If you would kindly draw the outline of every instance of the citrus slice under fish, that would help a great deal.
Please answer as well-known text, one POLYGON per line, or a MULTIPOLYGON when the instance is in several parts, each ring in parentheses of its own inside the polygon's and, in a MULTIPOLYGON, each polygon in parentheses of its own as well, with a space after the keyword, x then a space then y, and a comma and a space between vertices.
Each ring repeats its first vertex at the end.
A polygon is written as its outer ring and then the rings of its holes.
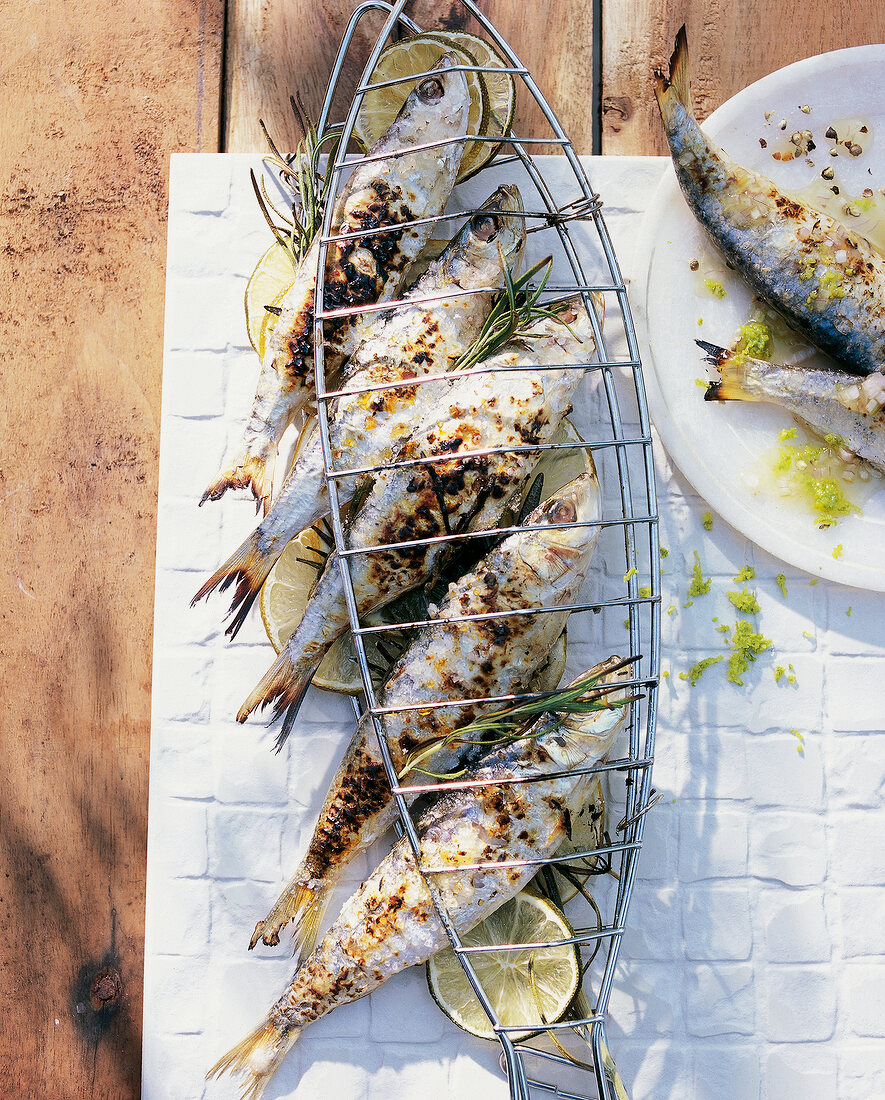
MULTIPOLYGON (((266 633, 278 654, 300 622, 312 590, 323 567, 330 548, 331 528, 318 526, 308 529, 291 541, 272 569, 260 593, 260 610, 266 633)), ((326 654, 312 680, 313 685, 327 691, 354 695, 362 692, 362 682, 351 635, 347 634, 336 641, 326 654)), ((381 683, 406 644, 405 632, 388 632, 380 636, 368 636, 365 641, 367 660, 381 683)), ((421 592, 410 593, 365 619, 367 625, 391 624, 425 617, 428 603, 421 592)))
MULTIPOLYGON (((506 64, 489 47, 483 52, 498 59, 480 61, 469 46, 460 41, 471 36, 428 34, 414 36, 392 44, 382 52, 370 80, 371 85, 413 76, 431 69, 445 53, 451 52, 460 56, 463 65, 506 64)), ((372 147, 394 121, 411 89, 407 78, 401 82, 369 91, 365 94, 354 128, 354 135, 366 152, 372 147)), ((465 75, 471 99, 468 120, 468 134, 498 136, 501 132, 499 125, 492 119, 488 74, 467 71, 465 75)), ((467 141, 458 177, 458 183, 472 175, 491 159, 498 147, 495 143, 467 141)), ((501 117, 502 94, 497 85, 499 78, 495 75, 496 116, 501 117)), ((513 83, 508 73, 500 76, 513 83)))
POLYGON ((270 305, 276 307, 295 280, 295 270, 289 251, 276 240, 260 258, 247 283, 244 298, 247 332, 252 345, 263 358, 267 338, 277 318, 275 314, 264 307, 270 305))
POLYGON ((272 569, 260 592, 260 610, 265 629, 275 650, 279 653, 302 619, 307 600, 324 565, 330 546, 319 536, 319 527, 305 530, 290 542, 272 569))
MULTIPOLYGON (((515 81, 509 72, 484 72, 479 74, 484 82, 488 98, 489 117, 486 128, 481 133, 489 137, 504 136, 510 135, 515 111, 516 93, 515 81)), ((429 36, 434 37, 449 46, 455 47, 471 54, 479 66, 505 69, 511 65, 488 41, 476 35, 462 31, 440 31, 429 32, 429 36)), ((500 149, 500 143, 471 143, 476 155, 467 163, 462 162, 461 170, 458 178, 460 182, 479 171, 500 149)))
MULTIPOLYGON (((469 958, 482 988, 501 1023, 506 1026, 526 1025, 526 1030, 508 1033, 512 1039, 523 1038, 561 1019, 574 998, 580 985, 580 962, 577 945, 564 943, 556 946, 523 949, 516 951, 486 951, 469 954, 469 958)), ((563 914, 548 900, 522 891, 462 938, 463 945, 484 947, 512 943, 546 943, 568 939, 575 934, 563 914)), ((457 1026, 479 1037, 494 1040, 495 1033, 454 951, 446 947, 425 964, 430 994, 442 1010, 457 1026)))

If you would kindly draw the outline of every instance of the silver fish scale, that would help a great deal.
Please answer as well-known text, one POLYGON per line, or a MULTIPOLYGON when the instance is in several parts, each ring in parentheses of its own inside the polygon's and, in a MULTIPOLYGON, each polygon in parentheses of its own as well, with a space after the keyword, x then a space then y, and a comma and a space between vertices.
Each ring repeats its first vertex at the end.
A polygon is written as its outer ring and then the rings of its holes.
MULTIPOLYGON (((651 776, 660 667, 660 549, 650 426, 637 343, 623 278, 601 212, 601 204, 571 143, 529 72, 473 0, 457 0, 456 6, 506 58, 519 95, 533 98, 549 125, 549 136, 531 139, 510 135, 494 163, 497 170, 506 163, 525 198, 525 216, 531 241, 554 259, 553 274, 544 296, 552 301, 582 293, 593 327, 600 360, 593 368, 599 399, 574 402, 584 442, 590 446, 605 493, 591 600, 573 603, 571 623, 586 622, 593 646, 592 660, 579 660, 580 668, 603 659, 627 638, 633 664, 630 685, 641 700, 632 707, 624 754, 593 770, 605 773, 623 805, 623 817, 604 851, 619 879, 600 902, 600 923, 589 905, 573 921, 584 961, 595 955, 583 985, 592 1012, 584 1019, 567 1019, 554 1027, 560 1042, 566 1043, 569 1029, 590 1043, 593 1067, 581 1068, 539 1039, 516 1046, 495 1015, 470 964, 470 953, 458 956, 498 1035, 512 1099, 523 1100, 542 1095, 570 1096, 574 1100, 615 1100, 614 1086, 602 1067, 608 1005, 636 872, 646 812, 654 802, 651 776), (570 195, 554 196, 531 149, 538 145, 557 146, 569 165, 574 185, 570 195), (606 304, 604 328, 590 292, 602 293, 606 304), (613 346, 626 347, 625 356, 609 351, 613 346), (605 640, 619 628, 619 642, 605 640)), ((421 865, 421 844, 407 798, 416 789, 399 785, 391 751, 385 740, 364 644, 367 633, 387 630, 360 622, 350 571, 352 559, 368 549, 347 542, 338 504, 340 479, 353 475, 333 457, 323 359, 323 325, 356 310, 324 309, 315 314, 316 380, 320 427, 335 541, 340 557, 356 653, 364 687, 364 700, 353 702, 358 718, 371 718, 397 806, 403 839, 421 865)), ((370 0, 356 9, 345 31, 320 114, 319 136, 330 127, 329 114, 357 27, 368 13, 381 10, 387 17, 364 69, 343 125, 342 150, 347 148, 359 108, 381 51, 400 31, 410 34, 422 30, 408 15, 409 0, 370 0)), ((462 945, 435 884, 433 868, 421 867, 449 940, 457 948, 462 945)), ((451 211, 434 220, 443 224, 472 215, 479 207, 463 200, 457 187, 451 211)), ((322 285, 333 204, 327 204, 318 257, 318 290, 322 285)), ((333 166, 332 193, 337 195, 354 160, 339 159, 333 166)), ((456 781, 421 786, 421 791, 464 788, 456 781)), ((483 532, 440 536, 441 540, 472 539, 483 532)), ((582 1040, 571 1046, 586 1063, 588 1049, 582 1040)), ((371 308, 389 310, 401 304, 394 300, 371 308)), ((526 609, 517 614, 544 614, 544 609, 526 609)), ((501 702, 529 697, 506 694, 501 702)), ((546 444, 544 450, 573 444, 546 444)))

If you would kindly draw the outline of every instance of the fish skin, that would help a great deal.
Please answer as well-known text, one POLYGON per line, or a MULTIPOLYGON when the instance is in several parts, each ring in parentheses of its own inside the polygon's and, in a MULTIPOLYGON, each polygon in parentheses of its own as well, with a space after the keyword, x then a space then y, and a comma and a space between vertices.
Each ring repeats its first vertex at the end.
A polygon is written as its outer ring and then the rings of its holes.
MULTIPOLYGON (((495 455, 461 458, 460 454, 490 447, 509 448, 542 444, 550 441, 596 351, 590 316, 579 298, 568 302, 569 327, 547 317, 533 326, 534 337, 508 345, 480 365, 479 372, 457 376, 440 407, 427 414, 401 452, 400 459, 437 458, 423 465, 381 470, 346 531, 347 547, 382 546, 492 528, 540 459, 541 451, 515 452, 509 449, 495 455), (540 369, 559 363, 564 369, 540 369)), ((338 556, 331 555, 299 623, 279 657, 239 711, 237 721, 244 721, 255 707, 274 701, 277 715, 287 711, 277 744, 284 742, 313 673, 330 645, 350 626, 338 556)), ((450 543, 442 541, 354 555, 348 561, 360 614, 367 614, 428 579, 450 550, 450 543)))
MULTIPOLYGON (((384 387, 400 381, 444 373, 477 337, 492 307, 495 293, 456 293, 504 286, 504 264, 516 273, 522 260, 526 232, 519 189, 511 184, 498 187, 405 297, 404 303, 390 316, 377 315, 366 337, 349 362, 341 395, 330 402, 329 429, 333 463, 353 468, 391 460, 405 442, 417 417, 449 388, 448 380, 361 392, 366 387, 384 387), (441 294, 450 296, 432 304, 422 299, 441 294), (498 227, 488 236, 489 218, 498 227)), ((227 634, 235 636, 275 561, 294 537, 328 513, 329 505, 320 429, 315 425, 300 450, 275 503, 256 529, 197 592, 195 602, 219 586, 222 591, 237 581, 227 634)), ((357 486, 354 477, 338 480, 340 503, 346 503, 357 486)))
POLYGON ((706 401, 751 401, 772 403, 787 409, 819 436, 836 435, 842 439, 844 447, 885 474, 885 410, 880 406, 869 412, 864 411, 869 398, 864 396, 864 380, 845 376, 825 369, 776 364, 739 355, 705 342, 696 341, 709 354, 707 359, 720 373, 720 380, 710 383, 704 396, 706 401))
POLYGON ((864 374, 885 369, 885 259, 863 238, 829 216, 784 193, 764 176, 735 163, 703 133, 692 114, 685 27, 678 34, 668 78, 656 71, 656 92, 677 178, 689 206, 714 243, 760 298, 779 311, 793 328, 849 371, 864 374))
MULTIPOLYGON (((575 769, 592 767, 606 758, 629 717, 629 703, 582 715, 568 715, 558 725, 545 716, 528 728, 526 735, 489 753, 465 778, 489 781, 487 786, 446 792, 417 821, 422 868, 430 871, 442 905, 460 934, 468 931, 510 899, 533 877, 538 867, 474 867, 470 865, 545 858, 553 854, 568 834, 568 822, 582 811, 593 784, 593 775, 573 775, 575 769), (558 775, 541 783, 508 783, 508 779, 558 775)), ((258 1100, 283 1058, 305 1027, 340 1005, 364 997, 400 971, 423 962, 449 943, 430 891, 418 869, 408 839, 404 837, 344 905, 339 916, 258 1028, 218 1061, 206 1077, 228 1072, 242 1077, 243 1100, 258 1100)), ((621 661, 614 657, 597 667, 607 684, 622 678, 621 661)), ((625 699, 625 688, 607 695, 613 701, 625 699)))
MULTIPOLYGON (((597 479, 584 473, 528 515, 524 526, 538 529, 515 532, 491 550, 471 571, 449 585, 447 595, 433 615, 436 624, 421 628, 395 666, 377 701, 384 708, 462 699, 458 706, 398 711, 380 718, 395 768, 402 769, 408 753, 445 737, 497 706, 471 700, 524 692, 564 627, 569 611, 458 622, 462 616, 482 616, 533 607, 561 607, 574 603, 584 582, 600 530, 591 526, 562 529, 548 524, 566 522, 591 524, 601 517, 601 494, 597 479)), ((261 940, 270 947, 279 943, 280 928, 292 921, 297 956, 312 948, 328 895, 347 862, 383 835, 397 817, 374 729, 366 718, 359 724, 334 778, 303 861, 267 917, 256 926, 249 948, 261 940)), ((476 748, 467 744, 439 750, 421 765, 436 774, 459 768, 476 748)), ((410 772, 407 782, 414 782, 417 774, 410 772)))
MULTIPOLYGON (((281 314, 274 325, 261 364, 256 393, 237 456, 228 463, 206 489, 200 503, 220 499, 228 488, 249 487, 266 513, 269 503, 277 445, 284 431, 298 413, 315 400, 313 338, 316 274, 319 258, 319 235, 298 265, 293 284, 280 304, 281 314)), ((357 165, 338 196, 332 216, 331 236, 398 224, 442 213, 454 185, 464 148, 463 141, 450 140, 450 144, 357 165)), ((431 236, 434 225, 428 224, 331 243, 327 248, 324 308, 329 310, 388 300, 398 293, 401 278, 431 236)), ((389 153, 430 141, 456 139, 466 135, 470 96, 464 72, 446 73, 459 60, 447 53, 435 67, 441 75, 431 79, 443 88, 442 98, 426 103, 421 91, 431 78, 423 80, 410 92, 399 115, 368 155, 389 153)), ((330 378, 353 350, 365 327, 353 317, 333 318, 324 325, 324 367, 330 378)))

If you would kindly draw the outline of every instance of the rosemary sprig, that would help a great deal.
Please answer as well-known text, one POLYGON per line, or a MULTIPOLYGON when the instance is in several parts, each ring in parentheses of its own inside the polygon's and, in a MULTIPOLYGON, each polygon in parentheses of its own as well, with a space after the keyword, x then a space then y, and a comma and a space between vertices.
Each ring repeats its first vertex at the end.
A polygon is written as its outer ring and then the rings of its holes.
POLYGON ((567 306, 566 302, 551 303, 540 305, 540 299, 551 274, 553 262, 551 255, 534 265, 515 281, 508 265, 504 265, 505 287, 496 299, 482 330, 470 346, 454 363, 452 370, 467 370, 489 357, 505 344, 513 340, 529 337, 531 327, 538 321, 546 318, 558 320, 568 329, 568 324, 558 316, 567 306), (543 275, 535 288, 529 285, 532 279, 543 270, 543 275))
POLYGON ((480 744, 488 748, 514 739, 517 735, 528 736, 527 725, 539 715, 550 714, 550 722, 542 724, 531 736, 541 736, 560 727, 565 716, 622 707, 636 700, 636 696, 613 700, 604 699, 605 694, 619 689, 621 685, 617 680, 604 684, 599 683, 603 676, 614 674, 638 659, 631 656, 615 663, 605 662, 595 667, 568 687, 555 692, 528 699, 491 712, 444 736, 432 739, 408 754, 398 775, 399 780, 413 770, 437 779, 453 779, 463 775, 463 769, 456 773, 435 773, 423 770, 420 765, 441 750, 461 745, 480 744))
POLYGON ((259 185, 254 172, 251 174, 253 187, 262 213, 278 243, 285 248, 295 268, 310 247, 321 226, 330 188, 332 171, 341 137, 340 129, 329 130, 321 138, 299 99, 290 96, 290 104, 304 136, 292 156, 287 158, 279 151, 262 120, 258 121, 272 152, 263 158, 264 164, 276 171, 280 179, 293 194, 290 213, 282 212, 270 198, 263 179, 259 185), (331 143, 325 174, 320 173, 319 160, 324 145, 331 143), (275 222, 274 216, 285 224, 281 227, 275 222))

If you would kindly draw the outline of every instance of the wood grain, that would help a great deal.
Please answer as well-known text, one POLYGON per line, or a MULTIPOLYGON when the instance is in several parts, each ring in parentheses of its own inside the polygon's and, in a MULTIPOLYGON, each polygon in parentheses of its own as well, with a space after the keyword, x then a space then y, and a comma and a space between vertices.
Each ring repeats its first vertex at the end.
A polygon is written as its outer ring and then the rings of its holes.
MULTIPOLYGON (((328 0, 269 5, 260 0, 233 0, 229 20, 226 69, 227 79, 224 149, 234 152, 265 152, 267 147, 257 120, 262 117, 280 148, 292 150, 301 136, 288 105, 289 96, 298 93, 312 117, 316 118, 326 90, 330 68, 349 17, 357 5, 351 0, 328 0)), ((591 152, 593 113, 588 107, 593 44, 592 21, 587 14, 590 5, 580 0, 545 0, 544 4, 521 3, 516 0, 481 0, 479 7, 505 37, 537 81, 580 152, 591 152), (538 13, 543 8, 543 33, 538 33, 538 13), (561 51, 550 47, 556 42, 564 44, 561 51)), ((384 21, 381 13, 372 12, 361 20, 347 57, 332 118, 342 119, 370 50, 384 21)), ((423 29, 446 28, 481 32, 481 27, 468 16, 460 0, 416 0, 405 11, 423 29)), ((547 137, 551 132, 541 112, 524 88, 519 91, 513 133, 526 137, 547 137)))
POLYGON ((668 151, 650 78, 653 67, 666 67, 679 26, 686 23, 692 67, 692 96, 698 118, 702 120, 723 102, 754 81, 797 60, 836 49, 885 41, 885 5, 879 0, 854 0, 842 6, 811 1, 796 5, 777 4, 774 0, 749 0, 742 4, 730 4, 720 0, 676 4, 657 0, 603 0, 602 152, 607 154, 662 155, 668 151))
POLYGON ((153 587, 168 154, 217 146, 222 7, 208 0, 153 0, 149 5, 53 2, 7 4, 0 19, 4 54, 0 169, 2 408, 2 625, 0 629, 0 688, 4 705, 0 783, 0 1090, 4 1096, 50 1100, 139 1096, 153 587))

